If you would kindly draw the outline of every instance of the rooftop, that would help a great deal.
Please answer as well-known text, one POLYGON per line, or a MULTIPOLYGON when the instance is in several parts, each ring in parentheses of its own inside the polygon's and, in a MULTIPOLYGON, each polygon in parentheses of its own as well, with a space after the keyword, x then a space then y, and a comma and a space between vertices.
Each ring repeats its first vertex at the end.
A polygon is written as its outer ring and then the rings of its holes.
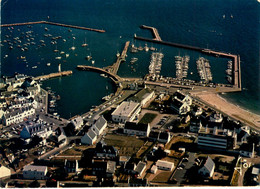
POLYGON ((47 166, 40 166, 30 165, 26 165, 25 167, 24 165, 23 171, 32 171, 45 172, 47 170, 47 166))
POLYGON ((148 88, 144 88, 132 96, 128 98, 128 101, 132 101, 131 100, 136 102, 140 102, 153 92, 153 91, 148 88))
POLYGON ((140 104, 135 102, 127 102, 125 101, 121 103, 112 114, 112 116, 114 115, 118 115, 127 117, 130 116, 133 111, 138 108, 139 105, 140 107, 140 104))

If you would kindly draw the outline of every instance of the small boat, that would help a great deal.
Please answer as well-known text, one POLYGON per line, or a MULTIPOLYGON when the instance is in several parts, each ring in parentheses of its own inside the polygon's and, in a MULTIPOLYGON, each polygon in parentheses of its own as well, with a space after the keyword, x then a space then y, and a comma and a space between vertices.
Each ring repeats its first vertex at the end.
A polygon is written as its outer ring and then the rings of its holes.
POLYGON ((23 59, 27 58, 24 56, 19 57, 22 59, 23 59))
POLYGON ((72 45, 71 50, 75 50, 76 47, 73 46, 72 45))
POLYGON ((63 42, 66 42, 66 39, 63 39, 63 42))
POLYGON ((54 59, 61 59, 61 57, 57 57, 54 59))
POLYGON ((118 58, 120 55, 120 53, 118 51, 116 55, 118 58))
POLYGON ((91 57, 93 56, 90 55, 86 56, 87 61, 88 60, 91 60, 93 58, 91 57))
POLYGON ((66 54, 65 57, 68 58, 69 56, 69 54, 66 54))
POLYGON ((96 61, 92 60, 92 64, 96 63, 94 62, 96 61))
POLYGON ((85 40, 83 44, 82 43, 82 47, 85 47, 89 45, 86 43, 86 37, 85 40))
POLYGON ((66 52, 62 51, 61 50, 60 54, 64 54, 66 52))
POLYGON ((45 31, 49 31, 50 30, 46 27, 45 26, 45 31))
POLYGON ((50 63, 45 64, 48 66, 49 66, 52 64, 50 63))
POLYGON ((34 69, 35 69, 38 67, 36 66, 31 67, 34 69))

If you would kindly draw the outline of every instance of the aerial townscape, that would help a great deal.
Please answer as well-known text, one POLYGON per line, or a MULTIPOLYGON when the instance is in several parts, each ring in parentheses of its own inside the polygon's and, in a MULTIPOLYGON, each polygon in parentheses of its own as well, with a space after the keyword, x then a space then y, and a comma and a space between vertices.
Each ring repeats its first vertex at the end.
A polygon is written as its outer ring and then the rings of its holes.
MULTIPOLYGON (((260 116, 230 103, 219 95, 243 93, 243 73, 242 56, 237 53, 232 53, 179 43, 171 42, 154 26, 142 25, 128 38, 120 36, 116 46, 117 51, 113 52, 111 62, 101 54, 97 55, 90 37, 85 34, 101 37, 113 31, 69 24, 65 21, 53 21, 49 15, 44 21, 25 21, 1 24, 1 66, 12 64, 11 55, 20 64, 6 75, 1 67, 0 90, 0 187, 12 188, 43 187, 67 188, 74 187, 168 187, 191 186, 195 187, 206 186, 258 186, 260 182, 260 116), (87 89, 89 96, 84 93, 85 89, 79 83, 85 79, 77 79, 76 86, 79 90, 72 89, 71 78, 94 73, 96 79, 90 79, 94 85, 87 89), (50 86, 51 80, 61 83, 65 80, 63 87, 69 90, 70 108, 80 100, 73 111, 61 103, 68 90, 62 91, 59 84, 50 86), (33 64, 29 51, 39 52, 39 63, 33 64), (87 100, 90 106, 85 105, 83 110, 77 110, 77 106, 87 100), (83 40, 77 41, 77 31, 83 31, 83 40), (222 62, 220 72, 216 67, 215 58, 222 62), (166 68, 172 75, 165 74, 166 61, 172 65, 166 68), (170 57, 166 49, 177 49, 170 57), (81 59, 72 64, 72 57, 81 59), (53 28, 63 33, 52 33, 53 28), (85 94, 81 96, 72 97, 81 92, 85 94), (141 68, 143 74, 136 75, 141 68), (101 95, 102 99, 94 100, 101 95), (124 70, 131 74, 123 74, 124 70), (104 64, 99 64, 101 59, 104 64), (141 67, 143 62, 148 62, 141 67)), ((220 15, 221 20, 234 19, 232 15, 220 15)), ((6 4, 1 2, 3 9, 6 4)))

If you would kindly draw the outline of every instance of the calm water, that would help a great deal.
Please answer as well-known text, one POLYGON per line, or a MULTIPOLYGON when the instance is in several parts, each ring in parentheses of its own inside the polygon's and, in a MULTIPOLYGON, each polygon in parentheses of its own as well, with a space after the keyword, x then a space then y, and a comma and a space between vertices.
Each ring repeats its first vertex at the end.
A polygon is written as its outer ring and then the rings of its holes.
MULTIPOLYGON (((80 114, 89 110, 92 105, 97 105, 101 103, 101 98, 115 90, 112 82, 96 73, 76 71, 77 64, 93 65, 84 58, 91 54, 95 62, 94 66, 103 67, 112 64, 116 59, 116 52, 122 50, 125 42, 129 40, 139 46, 144 46, 145 42, 132 40, 134 33, 141 36, 152 37, 150 32, 139 28, 143 24, 153 26, 157 28, 163 40, 198 46, 237 54, 241 55, 242 80, 243 92, 223 95, 224 97, 244 108, 260 114, 260 76, 259 47, 260 25, 259 20, 260 4, 255 0, 217 0, 213 1, 203 0, 171 0, 108 0, 104 1, 98 0, 76 0, 72 1, 66 0, 55 1, 45 0, 18 0, 14 1, 9 0, 1 2, 1 24, 8 23, 47 20, 49 15, 50 21, 102 29, 106 29, 106 33, 98 33, 73 29, 70 33, 67 28, 45 25, 33 25, 31 29, 23 25, 13 29, 1 28, 1 41, 9 39, 12 43, 14 37, 20 37, 21 45, 34 41, 35 45, 28 45, 28 51, 23 51, 14 44, 14 49, 9 50, 7 42, 1 48, 1 75, 11 75, 15 72, 24 73, 35 76, 57 71, 58 64, 62 65, 62 70, 73 70, 73 76, 45 81, 42 87, 50 87, 62 97, 58 104, 58 111, 60 115, 67 118, 76 114, 80 114), (44 37, 44 33, 63 37, 57 40, 57 44, 51 44, 52 37, 44 37), (54 52, 56 48, 65 53, 60 55, 54 52), (81 44, 86 40, 88 47, 81 47, 81 44), (25 33, 31 30, 32 34, 27 38, 25 33), (61 61, 54 58, 58 56, 62 56, 61 61), (73 51, 70 49, 73 45, 77 48, 73 51), (26 61, 21 60, 21 56, 26 57, 26 61), (42 42, 43 39, 46 46, 41 46, 42 42), (50 31, 44 31, 46 26, 50 31), (70 54, 66 59, 65 54, 70 54), (51 62, 51 66, 45 66, 51 62), (32 69, 35 65, 38 69, 32 69)), ((164 53, 161 75, 175 77, 175 70, 174 55, 189 55, 191 58, 188 71, 195 73, 189 76, 190 79, 198 79, 195 61, 202 55, 210 60, 214 82, 225 82, 225 70, 228 59, 205 56, 197 52, 155 44, 148 43, 148 46, 153 46, 164 53)), ((141 77, 147 74, 151 52, 140 52, 132 55, 129 51, 126 63, 121 64, 118 74, 122 76, 133 77, 141 77), (136 72, 131 71, 130 59, 137 56, 138 60, 134 66, 136 72)))

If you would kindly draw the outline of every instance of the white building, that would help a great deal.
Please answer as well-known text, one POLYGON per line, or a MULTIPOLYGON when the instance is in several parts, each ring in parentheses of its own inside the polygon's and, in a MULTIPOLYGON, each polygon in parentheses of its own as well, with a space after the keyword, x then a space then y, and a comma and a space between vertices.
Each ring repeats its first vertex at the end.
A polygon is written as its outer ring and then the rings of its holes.
POLYGON ((81 129, 80 128, 82 125, 83 127, 83 118, 80 116, 78 116, 74 118, 71 120, 71 122, 73 125, 75 130, 81 129))
POLYGON ((206 177, 212 177, 214 172, 215 166, 215 164, 212 159, 208 156, 208 157, 205 163, 202 168, 199 169, 198 173, 203 176, 206 177))
POLYGON ((3 178, 11 176, 11 170, 8 168, 0 164, 0 179, 3 178))
POLYGON ((81 139, 81 143, 84 144, 92 145, 96 142, 97 138, 97 134, 91 129, 89 129, 89 130, 81 139))
POLYGON ((186 104, 190 106, 192 105, 192 98, 188 95, 183 93, 179 90, 178 90, 174 93, 174 97, 175 97, 180 100, 180 101, 184 103, 184 102, 188 103, 186 104))
POLYGON ((15 109, 7 111, 6 112, 3 117, 3 123, 7 126, 11 125, 12 124, 19 123, 25 120, 23 119, 26 118, 35 114, 35 109, 32 107, 27 107, 23 108, 15 109))
POLYGON ((141 90, 137 93, 131 97, 127 99, 128 102, 132 101, 133 102, 140 103, 142 107, 155 96, 155 95, 154 91, 151 90, 147 88, 145 88, 141 90))
POLYGON ((137 165, 134 170, 136 172, 139 177, 141 177, 144 172, 146 168, 146 164, 147 163, 143 162, 140 161, 137 165))
POLYGON ((41 180, 45 179, 45 177, 47 173, 47 166, 40 166, 30 165, 26 165, 23 170, 23 177, 24 179, 41 180))
POLYGON ((184 101, 184 102, 180 100, 176 97, 175 97, 172 102, 171 107, 175 112, 181 115, 187 114, 190 110, 190 106, 184 101))
POLYGON ((156 173, 158 169, 156 165, 153 165, 151 169, 151 173, 153 174, 157 174, 156 173))
POLYGON ((127 102, 125 101, 121 103, 112 114, 112 119, 114 122, 121 123, 125 123, 127 121, 132 121, 137 117, 141 110, 141 108, 140 103, 132 102, 127 102))
POLYGON ((100 135, 104 130, 107 126, 107 122, 105 118, 102 116, 101 115, 92 126, 91 129, 98 135, 100 135))
POLYGON ((27 125, 24 127, 20 134, 20 137, 24 139, 32 138, 32 137, 37 135, 39 137, 45 139, 49 137, 51 134, 52 136, 52 126, 48 126, 40 123, 36 123, 38 124, 27 125))
POLYGON ((133 135, 142 136, 148 137, 151 129, 149 122, 148 124, 144 124, 132 122, 126 122, 124 129, 124 133, 129 135, 133 135))
POLYGON ((166 161, 160 160, 159 159, 156 163, 157 168, 162 170, 171 171, 172 171, 174 167, 174 163, 166 161))

